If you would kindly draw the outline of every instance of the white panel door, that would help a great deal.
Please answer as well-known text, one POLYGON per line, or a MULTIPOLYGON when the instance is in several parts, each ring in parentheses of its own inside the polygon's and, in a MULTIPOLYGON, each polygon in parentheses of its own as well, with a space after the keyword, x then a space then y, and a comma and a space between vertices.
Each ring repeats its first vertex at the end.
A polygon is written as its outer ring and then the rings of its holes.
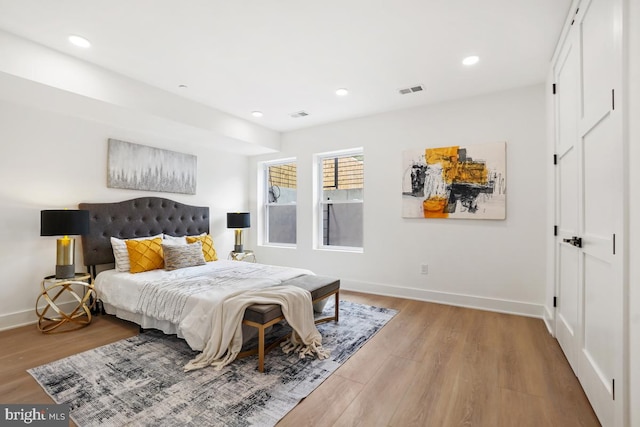
POLYGON ((558 229, 556 244, 556 288, 558 299, 556 311, 556 336, 569 362, 580 381, 601 423, 605 426, 624 426, 623 386, 624 380, 623 262, 622 249, 623 210, 622 127, 620 107, 615 105, 614 91, 621 83, 620 71, 621 57, 616 22, 622 22, 616 16, 620 0, 583 0, 580 5, 572 27, 553 68, 558 90, 555 99, 556 123, 556 218, 558 229))
POLYGON ((580 263, 583 271, 583 321, 583 334, 578 355, 578 376, 589 399, 602 424, 606 426, 622 425, 623 357, 623 261, 621 244, 623 220, 623 157, 621 115, 615 108, 614 88, 619 85, 616 76, 619 55, 616 51, 616 21, 614 15, 617 2, 609 0, 590 0, 580 6, 585 13, 577 17, 581 37, 582 103, 582 116, 580 122, 580 146, 582 169, 581 190, 582 202, 580 212, 583 244, 580 263), (617 378, 619 394, 615 395, 615 382, 617 378))
POLYGON ((563 241, 579 234, 578 214, 578 175, 579 147, 578 143, 579 101, 579 48, 577 33, 571 33, 560 55, 554 71, 557 89, 555 101, 556 109, 556 145, 555 149, 557 166, 556 171, 556 214, 558 230, 556 245, 557 282, 558 286, 556 316, 556 336, 573 370, 577 373, 577 359, 579 337, 575 334, 579 332, 580 307, 579 266, 579 252, 576 247, 563 241))

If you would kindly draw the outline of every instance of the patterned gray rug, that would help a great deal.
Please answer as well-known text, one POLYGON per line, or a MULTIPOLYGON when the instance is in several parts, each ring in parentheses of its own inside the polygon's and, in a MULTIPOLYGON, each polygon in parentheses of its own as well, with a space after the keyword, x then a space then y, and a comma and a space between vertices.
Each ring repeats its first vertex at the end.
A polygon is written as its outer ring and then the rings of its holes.
MULTIPOLYGON (((257 355, 237 360, 219 372, 210 368, 184 373, 180 368, 196 354, 183 340, 152 331, 28 370, 56 403, 69 403, 71 418, 80 426, 144 426, 273 426, 373 336, 395 315, 398 311, 341 301, 339 323, 329 322, 317 325, 323 337, 323 346, 332 351, 329 360, 301 359, 274 349, 265 357, 265 374, 257 372, 257 355)), ((325 308, 325 312, 333 311, 331 301, 325 308)))

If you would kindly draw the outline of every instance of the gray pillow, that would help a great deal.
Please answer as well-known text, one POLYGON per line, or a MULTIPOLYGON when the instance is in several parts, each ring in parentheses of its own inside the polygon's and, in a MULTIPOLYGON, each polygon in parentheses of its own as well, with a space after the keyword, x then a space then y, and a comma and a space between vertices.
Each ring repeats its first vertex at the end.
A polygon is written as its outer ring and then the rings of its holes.
POLYGON ((191 244, 179 245, 163 244, 164 264, 166 270, 173 270, 188 267, 202 265, 206 264, 206 263, 202 249, 202 243, 199 241, 191 244))

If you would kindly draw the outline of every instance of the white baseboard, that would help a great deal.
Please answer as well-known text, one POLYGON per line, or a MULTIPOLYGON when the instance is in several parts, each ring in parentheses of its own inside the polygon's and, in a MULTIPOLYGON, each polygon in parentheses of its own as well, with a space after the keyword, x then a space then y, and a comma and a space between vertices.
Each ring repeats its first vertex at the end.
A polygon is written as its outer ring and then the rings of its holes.
MULTIPOLYGON (((35 309, 31 309, 4 315, 0 315, 0 331, 11 329, 31 324, 35 324, 38 319, 35 309)), ((78 303, 74 301, 59 304, 60 309, 66 312, 73 309, 78 303)))
POLYGON ((443 292, 406 287, 401 287, 383 284, 341 279, 341 289, 365 293, 424 301, 497 312, 539 318, 544 318, 544 306, 540 304, 535 304, 523 302, 443 292))
POLYGON ((3 315, 0 316, 0 331, 2 331, 19 327, 35 323, 37 320, 37 316, 33 310, 29 310, 27 311, 19 312, 3 315))
POLYGON ((544 316, 543 318, 548 330, 551 335, 555 337, 554 318, 554 312, 551 308, 546 305, 544 307, 544 316))

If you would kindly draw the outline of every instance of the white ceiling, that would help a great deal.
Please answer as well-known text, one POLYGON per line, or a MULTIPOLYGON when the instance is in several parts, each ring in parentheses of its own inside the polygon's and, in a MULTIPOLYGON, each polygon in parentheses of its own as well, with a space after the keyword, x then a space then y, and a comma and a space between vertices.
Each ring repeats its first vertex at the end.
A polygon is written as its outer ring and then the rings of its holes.
POLYGON ((0 29, 85 60, 124 75, 278 131, 286 131, 339 120, 477 95, 544 81, 554 47, 572 0, 325 0, 316 2, 295 0, 126 0, 91 1, 81 0, 0 0, 0 29), (68 34, 80 34, 92 42, 91 49, 83 50, 68 44, 68 34), (422 83, 424 91, 400 96, 398 89, 422 83), (481 61, 471 68, 460 63, 467 55, 478 55, 481 61), (346 87, 351 93, 345 97, 336 97, 335 89, 346 87), (306 110, 310 116, 291 119, 290 113, 306 110), (251 116, 253 110, 261 110, 265 115, 258 119, 251 116))

